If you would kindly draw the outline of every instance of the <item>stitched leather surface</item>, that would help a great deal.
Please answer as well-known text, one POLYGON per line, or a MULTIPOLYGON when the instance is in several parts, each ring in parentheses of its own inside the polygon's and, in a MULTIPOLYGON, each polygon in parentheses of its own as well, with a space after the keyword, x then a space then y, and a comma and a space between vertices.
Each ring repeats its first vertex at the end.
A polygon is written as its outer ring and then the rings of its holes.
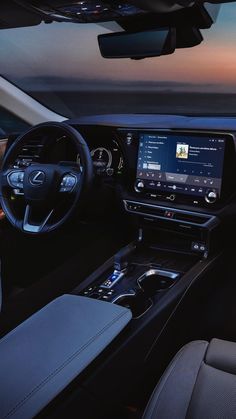
POLYGON ((39 412, 94 360, 122 330, 132 318, 131 312, 125 308, 104 302, 74 295, 65 295, 55 300, 27 320, 3 338, 0 342, 0 419, 10 418, 21 419, 32 418, 39 412))

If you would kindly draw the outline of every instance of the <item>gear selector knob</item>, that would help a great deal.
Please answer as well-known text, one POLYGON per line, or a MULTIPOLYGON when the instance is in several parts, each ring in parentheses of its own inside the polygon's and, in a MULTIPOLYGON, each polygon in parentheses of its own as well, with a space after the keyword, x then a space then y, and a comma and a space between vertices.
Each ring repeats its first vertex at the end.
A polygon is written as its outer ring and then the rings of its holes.
POLYGON ((114 260, 114 266, 115 270, 120 271, 126 270, 129 264, 129 258, 136 248, 136 245, 132 244, 130 244, 122 249, 115 255, 114 260))

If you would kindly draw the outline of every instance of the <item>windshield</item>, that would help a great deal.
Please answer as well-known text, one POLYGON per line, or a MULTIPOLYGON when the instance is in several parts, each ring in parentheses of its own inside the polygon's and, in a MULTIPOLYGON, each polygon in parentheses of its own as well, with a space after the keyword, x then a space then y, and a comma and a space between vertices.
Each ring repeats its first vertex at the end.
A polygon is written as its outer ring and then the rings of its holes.
POLYGON ((11 81, 54 111, 71 118, 86 114, 127 113, 221 114, 234 114, 236 107, 236 56, 235 52, 236 34, 236 4, 226 4, 221 7, 221 11, 217 21, 211 29, 203 31, 204 41, 201 45, 190 49, 179 49, 172 55, 136 61, 128 59, 103 59, 100 54, 97 39, 98 34, 110 33, 108 29, 94 24, 84 24, 62 23, 42 24, 36 27, 0 30, 0 49, 1 55, 0 74, 11 81))

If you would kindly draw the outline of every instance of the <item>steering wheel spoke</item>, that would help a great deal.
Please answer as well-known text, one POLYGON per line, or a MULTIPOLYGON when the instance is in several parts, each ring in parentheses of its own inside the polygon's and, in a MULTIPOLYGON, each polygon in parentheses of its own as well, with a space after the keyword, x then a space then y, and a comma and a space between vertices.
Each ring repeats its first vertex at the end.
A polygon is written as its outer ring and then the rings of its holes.
POLYGON ((22 170, 11 170, 7 175, 7 181, 9 186, 14 189, 23 189, 24 175, 24 171, 22 170))
POLYGON ((18 169, 12 169, 5 171, 1 176, 1 181, 2 193, 6 188, 10 189, 8 188, 15 190, 23 191, 24 174, 24 170, 18 169))
POLYGON ((54 208, 50 211, 48 213, 41 221, 33 221, 32 218, 33 208, 29 205, 27 205, 25 211, 23 223, 23 231, 29 233, 39 233, 43 231, 45 229, 48 222, 50 218, 54 212, 54 208))

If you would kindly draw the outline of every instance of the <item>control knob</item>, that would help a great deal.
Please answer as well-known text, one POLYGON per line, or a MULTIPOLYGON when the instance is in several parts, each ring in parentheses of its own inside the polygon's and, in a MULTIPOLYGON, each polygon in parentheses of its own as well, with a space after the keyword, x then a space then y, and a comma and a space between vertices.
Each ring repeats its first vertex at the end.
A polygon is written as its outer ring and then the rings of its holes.
POLYGON ((144 182, 141 180, 137 180, 135 184, 135 191, 138 192, 142 192, 140 191, 144 190, 145 186, 144 182))
POLYGON ((216 191, 214 190, 209 190, 206 195, 205 198, 205 199, 208 204, 214 204, 217 200, 218 199, 218 195, 216 191))

